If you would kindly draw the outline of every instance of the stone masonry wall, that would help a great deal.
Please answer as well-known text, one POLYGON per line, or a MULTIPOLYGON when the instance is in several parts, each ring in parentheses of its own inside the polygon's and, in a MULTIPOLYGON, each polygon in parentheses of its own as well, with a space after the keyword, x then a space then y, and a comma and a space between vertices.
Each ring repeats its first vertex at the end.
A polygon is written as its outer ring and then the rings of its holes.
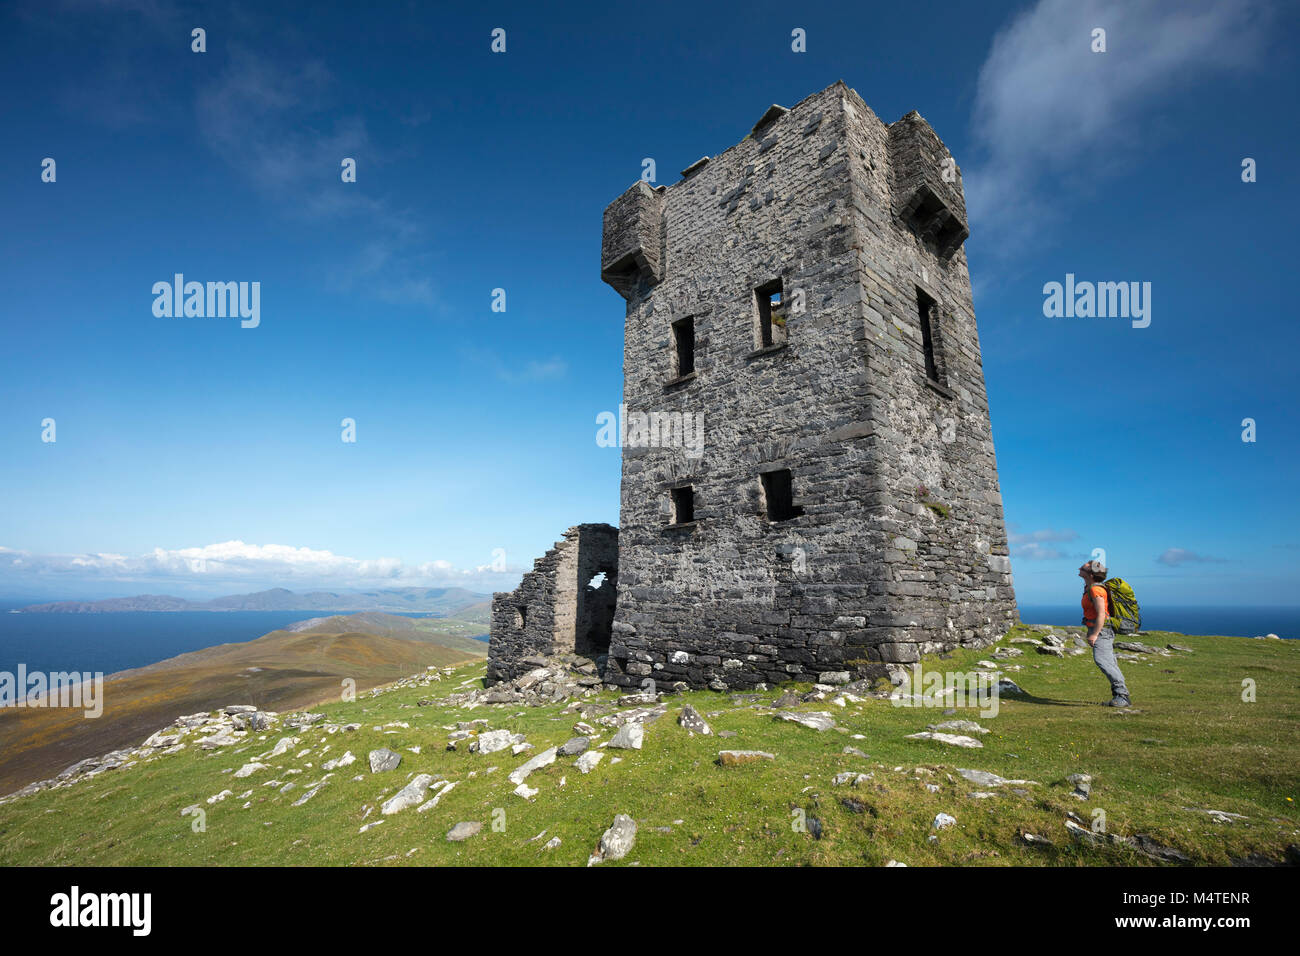
POLYGON ((581 653, 594 657, 607 652, 617 583, 618 530, 606 524, 582 524, 569 529, 555 547, 536 560, 515 591, 493 594, 487 674, 489 683, 515 678, 528 670, 525 657, 561 653, 581 653), (587 584, 602 571, 607 577, 600 588, 587 588, 587 584))
POLYGON ((638 185, 610 207, 603 246, 636 271, 605 260, 606 279, 627 296, 624 366, 627 412, 673 411, 704 415, 705 445, 698 457, 679 447, 624 447, 617 600, 606 680, 633 687, 645 679, 743 687, 846 668, 868 674, 885 662, 914 660, 922 650, 988 641, 1004 632, 1016 615, 965 255, 952 241, 965 227, 959 184, 932 178, 919 166, 943 146, 920 117, 911 113, 897 131, 879 121, 855 93, 839 82, 785 112, 770 111, 752 135, 668 188, 638 185), (772 347, 759 348, 756 289, 779 278, 790 315, 772 347), (759 472, 789 468, 800 516, 777 522, 767 520, 759 472), (694 319, 695 373, 683 380, 674 375, 672 322, 694 319), (929 295, 940 381, 927 381, 916 288, 929 295), (671 526, 670 489, 692 485, 695 521, 671 526), (636 243, 656 241, 645 210, 662 207, 661 248, 638 253, 636 243))

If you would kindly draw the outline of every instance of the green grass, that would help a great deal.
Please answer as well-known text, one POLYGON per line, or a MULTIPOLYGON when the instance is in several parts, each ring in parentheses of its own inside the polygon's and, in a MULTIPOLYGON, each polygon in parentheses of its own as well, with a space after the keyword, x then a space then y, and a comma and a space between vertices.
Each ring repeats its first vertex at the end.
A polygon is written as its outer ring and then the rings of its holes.
MULTIPOLYGON (((530 754, 446 752, 447 725, 479 718, 527 735, 536 752, 568 740, 579 715, 555 706, 418 707, 418 699, 445 696, 463 679, 482 676, 482 663, 464 665, 442 683, 318 707, 332 723, 362 722, 358 732, 299 731, 300 746, 244 781, 227 774, 273 745, 281 733, 212 754, 193 748, 69 787, 0 805, 0 865, 443 865, 583 865, 617 812, 639 822, 635 847, 623 863, 698 865, 880 865, 893 858, 911 865, 1153 865, 1151 860, 1123 846, 1086 847, 1072 843, 1063 826, 1069 810, 1090 822, 1093 810, 1104 809, 1109 833, 1146 834, 1204 864, 1225 864, 1254 853, 1281 860, 1288 845, 1300 842, 1295 800, 1300 782, 1300 645, 1294 642, 1146 634, 1140 639, 1160 647, 1171 637, 1195 653, 1121 662, 1134 697, 1135 713, 1102 708, 1108 687, 1088 655, 1055 659, 1027 650, 1011 677, 1033 696, 1027 700, 1002 698, 997 716, 981 717, 972 707, 945 718, 940 709, 898 707, 877 698, 840 708, 824 700, 797 709, 831 711, 845 730, 817 731, 773 720, 772 712, 709 690, 665 697, 669 713, 647 727, 642 751, 612 751, 586 776, 565 757, 527 779, 541 791, 531 802, 514 795, 506 776, 530 754), (359 834, 367 805, 375 809, 419 771, 443 775, 459 783, 431 812, 404 811, 359 834), (981 751, 903 739, 933 722, 970 718, 990 729, 981 751), (956 766, 1042 782, 1028 793, 975 801, 956 766), (321 762, 348 749, 358 757, 305 806, 291 807, 306 783, 319 779, 321 762), (688 736, 675 719, 687 701, 733 738, 688 736), (724 769, 714 762, 719 749, 758 749, 776 754, 773 761, 724 769), (403 754, 399 770, 372 776, 364 760, 379 745, 403 754), (456 822, 482 820, 483 832, 462 844, 447 843, 444 835, 456 822), (1075 800, 1064 778, 1078 771, 1094 776, 1092 800, 1075 800), (832 786, 831 777, 844 769, 874 773, 862 787, 832 786), (195 833, 180 809, 198 802, 207 811, 206 832, 195 833), (235 796, 209 807, 204 800, 226 788, 254 791, 250 810, 235 796), (797 809, 822 821, 821 840, 792 826, 797 809), (1221 825, 1185 806, 1244 814, 1246 821, 1221 825), (942 811, 959 821, 929 841, 931 820, 942 811), (268 779, 300 781, 287 795, 260 785, 268 779), (387 735, 373 727, 400 719, 411 726, 387 735), (1022 831, 1046 837, 1052 847, 1027 846, 1022 831), (1255 681, 1257 701, 1242 701, 1242 680, 1255 681), (841 753, 846 744, 867 751, 868 759, 841 753), (843 796, 862 802, 862 813, 841 805, 843 796), (554 835, 563 841, 554 851, 541 848, 554 835)), ((925 669, 968 670, 992 648, 925 660, 925 669)), ((758 696, 766 704, 781 693, 775 688, 758 696)))

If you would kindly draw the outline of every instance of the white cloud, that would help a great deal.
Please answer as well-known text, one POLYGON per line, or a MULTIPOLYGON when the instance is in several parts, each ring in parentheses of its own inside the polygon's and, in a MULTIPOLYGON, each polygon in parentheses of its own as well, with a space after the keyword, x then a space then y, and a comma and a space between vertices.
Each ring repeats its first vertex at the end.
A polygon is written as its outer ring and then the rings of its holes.
POLYGON ((568 372, 568 363, 558 355, 542 360, 530 360, 520 365, 510 365, 497 354, 477 348, 465 348, 460 351, 465 359, 486 368, 499 380, 511 384, 522 384, 557 380, 565 378, 568 372))
POLYGON ((161 548, 135 556, 112 553, 71 554, 43 554, 0 548, 13 563, 0 568, 0 581, 11 586, 62 579, 80 582, 138 582, 152 588, 173 585, 210 590, 230 587, 258 590, 279 585, 291 589, 393 587, 461 587, 484 592, 514 588, 520 577, 519 569, 494 570, 492 564, 460 569, 444 559, 409 565, 396 558, 354 558, 323 550, 275 544, 257 545, 235 540, 202 546, 169 550, 161 548))
POLYGON ((1209 556, 1204 556, 1192 551, 1180 548, 1169 548, 1155 559, 1156 561, 1170 567, 1175 567, 1189 563, 1224 563, 1225 559, 1209 556))
POLYGON ((1079 537, 1078 533, 1070 529, 1043 529, 1023 533, 1015 531, 1013 525, 1008 534, 1008 540, 1011 556, 1028 560, 1053 560, 1065 557, 1067 553, 1050 545, 1056 543, 1064 543, 1074 541, 1079 537))
POLYGON ((996 35, 979 75, 972 120, 976 157, 962 167, 971 227, 989 237, 988 247, 1009 254, 1021 250, 1043 224, 1066 217, 1070 203, 1121 169, 1150 143, 1160 108, 1175 94, 1258 62, 1272 12, 1265 0, 1238 0, 1229 4, 1207 0, 1042 0, 1017 16, 996 35), (1106 29, 1107 52, 1093 53, 1090 46, 1093 28, 1106 29))

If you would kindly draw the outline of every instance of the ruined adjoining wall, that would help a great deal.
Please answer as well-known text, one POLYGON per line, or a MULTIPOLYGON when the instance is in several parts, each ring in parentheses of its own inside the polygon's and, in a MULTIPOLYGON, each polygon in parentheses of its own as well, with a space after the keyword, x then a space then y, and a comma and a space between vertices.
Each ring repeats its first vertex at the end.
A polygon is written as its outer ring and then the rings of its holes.
POLYGON ((839 82, 788 110, 768 110, 750 137, 665 188, 636 184, 606 210, 602 276, 626 298, 624 401, 630 413, 660 411, 704 415, 703 454, 676 447, 624 447, 618 595, 606 680, 633 687, 649 675, 662 682, 743 686, 847 669, 866 674, 884 662, 911 662, 926 650, 992 641, 1016 618, 977 333, 962 242, 967 233, 959 170, 942 173, 948 151, 915 112, 891 126, 880 121, 853 91, 839 82), (788 468, 799 515, 770 521, 759 473, 788 468), (789 315, 765 346, 756 291, 779 281, 789 315), (673 324, 694 322, 694 374, 676 373, 673 324), (695 520, 673 524, 673 491, 689 486, 695 520), (928 301, 933 373, 928 375, 919 302, 928 301))
POLYGON ((582 524, 569 529, 555 547, 535 561, 533 570, 525 574, 516 591, 493 594, 488 664, 488 683, 511 679, 530 669, 522 660, 533 655, 575 653, 596 658, 608 652, 617 586, 618 530, 607 524, 582 524), (600 587, 590 587, 591 580, 604 573, 600 587))

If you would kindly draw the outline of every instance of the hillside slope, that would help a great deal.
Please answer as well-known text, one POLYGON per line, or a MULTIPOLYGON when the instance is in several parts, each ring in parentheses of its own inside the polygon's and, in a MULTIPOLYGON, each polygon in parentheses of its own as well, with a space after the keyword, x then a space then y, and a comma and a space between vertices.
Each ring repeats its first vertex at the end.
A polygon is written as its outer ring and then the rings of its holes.
POLYGON ((429 666, 446 666, 485 656, 487 644, 462 635, 477 632, 478 625, 453 619, 418 619, 372 614, 320 619, 321 624, 302 631, 278 630, 248 642, 218 645, 106 677, 103 716, 87 720, 81 710, 7 708, 0 711, 0 793, 9 793, 28 783, 54 774, 79 760, 138 742, 182 713, 203 711, 233 703, 250 704, 266 710, 288 710, 339 696, 344 678, 354 680, 358 692, 429 666))
POLYGON ((709 865, 998 865, 1225 864, 1294 861, 1300 836, 1295 800, 1300 784, 1300 648, 1295 642, 1143 634, 1150 651, 1122 661, 1137 706, 1126 711, 1103 708, 1104 682, 1086 652, 1075 655, 1069 628, 1060 655, 1038 649, 1043 632, 1019 627, 996 650, 964 651, 923 663, 926 671, 968 672, 988 658, 1027 692, 999 699, 996 716, 879 698, 882 688, 817 689, 805 684, 751 693, 686 692, 648 703, 583 686, 591 677, 557 668, 522 679, 528 690, 481 689, 481 662, 409 679, 355 700, 320 706, 315 726, 277 726, 207 751, 196 743, 205 728, 189 731, 177 746, 131 756, 130 766, 0 804, 0 864, 284 865, 441 864, 586 865, 618 814, 635 824, 635 841, 622 863, 709 865), (560 755, 525 778, 522 792, 506 775, 589 729, 597 765, 583 773, 588 756, 560 755), (989 731, 968 731, 983 746, 966 749, 909 737, 935 724, 965 718, 989 731), (643 727, 641 749, 608 748, 619 724, 643 727), (686 704, 702 714, 713 732, 693 735, 678 720, 686 704), (367 755, 384 747, 402 758, 396 769, 372 772, 367 755), (737 765, 719 764, 722 750, 755 750, 772 756, 737 765), (407 807, 385 815, 382 806, 410 785, 407 807), (461 823, 482 825, 463 842, 446 838, 461 823), (1254 700, 1243 699, 1243 681, 1253 681, 1254 700), (954 818, 943 830, 934 827, 940 813, 954 818), (511 752, 520 734, 531 749, 511 752), (794 713, 821 731, 781 716, 794 713), (1170 639, 1188 650, 1164 649, 1170 639))

